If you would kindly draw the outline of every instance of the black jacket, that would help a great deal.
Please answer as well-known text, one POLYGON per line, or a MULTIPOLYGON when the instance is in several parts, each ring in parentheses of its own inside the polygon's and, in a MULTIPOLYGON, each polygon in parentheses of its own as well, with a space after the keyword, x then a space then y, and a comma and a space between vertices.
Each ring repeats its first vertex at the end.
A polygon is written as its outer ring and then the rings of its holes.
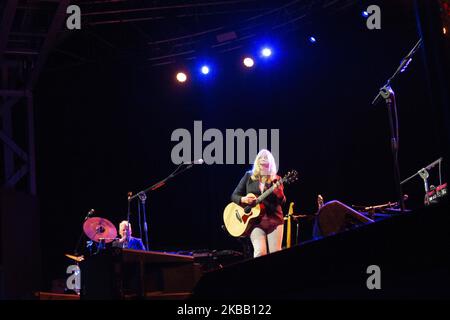
MULTIPOLYGON (((248 170, 242 178, 231 196, 231 200, 235 203, 241 205, 240 200, 249 193, 254 193, 257 197, 261 195, 261 192, 259 188, 259 181, 251 179, 252 172, 248 170)), ((283 191, 277 194, 275 193, 270 194, 263 202, 264 208, 263 213, 274 218, 277 224, 282 224, 284 220, 283 219, 282 204, 286 203, 286 198, 283 191)), ((266 184, 264 191, 271 187, 272 184, 266 184)))

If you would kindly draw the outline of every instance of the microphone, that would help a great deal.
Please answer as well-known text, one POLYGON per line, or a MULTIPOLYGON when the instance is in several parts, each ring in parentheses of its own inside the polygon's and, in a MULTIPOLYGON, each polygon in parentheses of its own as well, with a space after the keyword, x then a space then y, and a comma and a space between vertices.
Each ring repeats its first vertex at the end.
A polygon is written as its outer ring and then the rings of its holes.
POLYGON ((91 217, 95 212, 95 210, 94 209, 90 209, 85 218, 86 221, 89 217, 91 217))
POLYGON ((186 162, 183 164, 189 164, 187 165, 192 164, 203 164, 204 162, 204 160, 202 159, 199 159, 195 160, 191 162, 186 162))

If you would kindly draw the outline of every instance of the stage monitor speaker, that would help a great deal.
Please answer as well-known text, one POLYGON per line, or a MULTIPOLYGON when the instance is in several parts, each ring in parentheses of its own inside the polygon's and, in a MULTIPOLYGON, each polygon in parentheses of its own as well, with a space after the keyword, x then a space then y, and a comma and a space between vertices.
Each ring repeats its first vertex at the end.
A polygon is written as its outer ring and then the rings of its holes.
POLYGON ((370 223, 374 221, 357 211, 338 201, 334 200, 327 203, 320 209, 317 215, 315 230, 316 228, 316 236, 327 236, 348 230, 358 225, 370 223))
POLYGON ((41 258, 40 235, 40 220, 37 197, 21 192, 9 189, 0 189, 0 300, 34 299, 34 293, 40 289, 41 283, 41 258))

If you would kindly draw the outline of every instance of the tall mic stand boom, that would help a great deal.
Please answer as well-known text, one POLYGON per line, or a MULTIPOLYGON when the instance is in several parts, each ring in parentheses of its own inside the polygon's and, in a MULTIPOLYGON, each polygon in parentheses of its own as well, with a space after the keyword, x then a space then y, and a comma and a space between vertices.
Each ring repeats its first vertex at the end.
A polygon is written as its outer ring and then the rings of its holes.
POLYGON ((399 66, 392 76, 387 80, 386 84, 382 87, 377 95, 372 102, 372 105, 375 105, 383 99, 384 99, 387 106, 388 111, 391 140, 391 151, 393 156, 395 180, 401 212, 403 213, 405 209, 402 189, 402 185, 400 179, 400 171, 398 159, 399 145, 399 129, 396 103, 395 98, 395 94, 391 87, 391 83, 399 73, 404 72, 411 61, 414 54, 422 44, 422 39, 419 39, 411 51, 404 57, 399 66))
POLYGON ((128 200, 127 221, 129 226, 130 215, 131 213, 131 202, 135 199, 139 199, 138 205, 140 205, 143 211, 144 223, 145 247, 146 251, 149 249, 148 242, 148 230, 146 208, 145 204, 147 199, 147 194, 152 191, 154 191, 167 184, 167 182, 175 177, 180 174, 192 168, 196 164, 202 164, 204 160, 200 159, 198 162, 194 162, 187 164, 187 165, 183 163, 178 166, 171 174, 164 179, 141 191, 133 195, 130 191, 128 194, 128 200), (181 169, 184 165, 185 167, 181 169))

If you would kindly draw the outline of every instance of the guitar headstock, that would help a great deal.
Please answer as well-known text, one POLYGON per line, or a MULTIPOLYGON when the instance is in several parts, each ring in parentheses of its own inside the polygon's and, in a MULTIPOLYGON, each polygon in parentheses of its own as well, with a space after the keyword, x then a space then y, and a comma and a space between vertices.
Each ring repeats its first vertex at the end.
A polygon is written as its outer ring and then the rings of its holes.
POLYGON ((294 182, 298 180, 298 172, 295 170, 290 170, 283 178, 283 182, 287 184, 293 183, 294 182))
POLYGON ((318 209, 320 209, 324 206, 324 202, 323 197, 319 194, 317 198, 318 209))

